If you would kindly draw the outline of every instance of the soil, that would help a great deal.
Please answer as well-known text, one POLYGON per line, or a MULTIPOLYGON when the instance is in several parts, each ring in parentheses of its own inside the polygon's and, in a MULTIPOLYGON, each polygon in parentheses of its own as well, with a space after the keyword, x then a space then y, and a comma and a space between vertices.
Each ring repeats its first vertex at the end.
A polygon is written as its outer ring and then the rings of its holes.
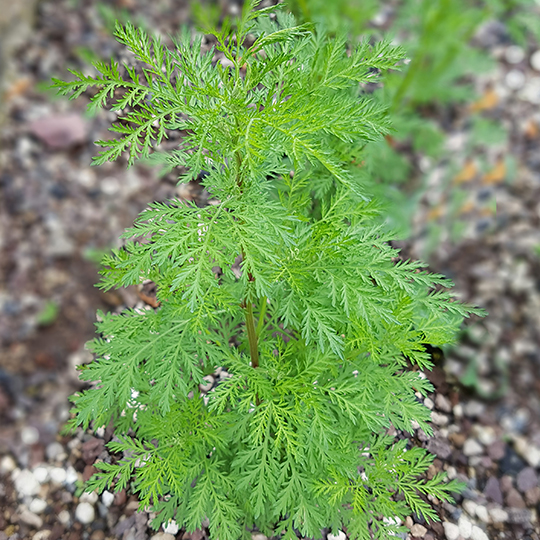
MULTIPOLYGON (((75 367, 92 359, 83 344, 93 336, 96 309, 113 310, 152 303, 152 296, 135 288, 104 293, 97 289, 96 253, 119 245, 118 237, 148 202, 174 196, 195 197, 198 186, 177 186, 173 174, 160 179, 154 170, 140 166, 127 170, 123 159, 96 169, 90 167, 96 140, 106 136, 111 114, 87 115, 84 98, 73 102, 56 98, 45 87, 53 76, 65 77, 67 66, 89 69, 88 57, 122 57, 123 51, 109 32, 108 5, 125 10, 136 21, 165 35, 190 19, 188 7, 176 1, 117 0, 108 4, 93 0, 44 0, 17 18, 17 27, 0 20, 5 43, 2 68, 4 91, 0 157, 0 540, 47 539, 201 539, 207 537, 207 529, 188 534, 171 524, 167 530, 157 533, 149 528, 151 514, 137 511, 137 503, 129 489, 114 496, 81 495, 78 486, 93 473, 93 463, 107 455, 104 445, 112 433, 60 435, 60 428, 69 416, 68 396, 80 388, 75 367)), ((408 538, 443 539, 539 539, 540 481, 540 254, 540 112, 540 55, 540 44, 532 42, 520 49, 504 31, 504 21, 493 21, 476 36, 477 43, 495 62, 495 69, 472 79, 479 98, 472 104, 427 111, 446 131, 449 159, 424 167, 420 151, 404 150, 426 175, 429 186, 414 216, 413 232, 409 240, 396 243, 409 256, 429 259, 431 269, 452 277, 460 298, 488 310, 488 318, 469 320, 458 343, 445 351, 434 349, 435 370, 426 374, 437 389, 425 403, 433 410, 434 438, 428 439, 420 429, 410 438, 438 455, 428 474, 442 470, 467 482, 467 489, 454 505, 433 501, 443 522, 426 523, 414 514, 406 522, 408 538), (508 137, 493 145, 471 144, 471 115, 480 114, 506 128, 508 137), (465 204, 456 215, 447 207, 451 189, 464 193, 465 204), (447 232, 459 220, 463 232, 455 238, 447 232), (429 237, 439 230, 435 249, 430 249, 429 237)), ((224 9, 235 11, 235 4, 224 4, 224 9)))

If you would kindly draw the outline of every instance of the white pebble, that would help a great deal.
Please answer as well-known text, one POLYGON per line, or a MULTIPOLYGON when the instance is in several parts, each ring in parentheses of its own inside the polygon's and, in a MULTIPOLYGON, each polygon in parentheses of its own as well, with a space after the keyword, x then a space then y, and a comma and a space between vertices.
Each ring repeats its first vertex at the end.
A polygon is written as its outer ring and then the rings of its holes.
POLYGON ((525 57, 525 52, 522 47, 516 45, 512 45, 507 48, 505 52, 505 57, 508 63, 517 64, 521 62, 525 57))
POLYGON ((475 428, 475 432, 478 439, 483 445, 488 446, 494 443, 496 438, 495 430, 490 426, 485 426, 477 425, 475 428))
POLYGON ((446 539, 449 540, 457 540, 460 534, 458 526, 456 524, 449 522, 443 522, 443 526, 445 533, 446 539))
POLYGON ((469 499, 465 499, 462 504, 462 505, 464 509, 471 517, 475 517, 476 515, 476 510, 478 506, 479 505, 475 502, 469 499))
POLYGON ((87 502, 93 505, 97 503, 99 497, 97 493, 98 492, 92 491, 94 492, 88 493, 84 492, 81 496, 80 498, 80 502, 87 502))
POLYGON ((158 532, 149 539, 152 540, 175 540, 175 536, 174 536, 171 534, 160 532, 158 532))
POLYGON ((509 516, 507 512, 501 508, 496 507, 491 509, 490 508, 489 513, 491 520, 495 523, 504 523, 508 521, 509 516))
POLYGON ((435 404, 438 408, 444 412, 449 413, 452 411, 452 406, 449 400, 445 396, 441 394, 436 394, 435 404))
POLYGON ((444 426, 448 425, 449 420, 447 416, 443 414, 439 413, 435 411, 431 411, 431 418, 434 423, 439 426, 444 426))
POLYGON ((251 538, 253 540, 268 540, 266 536, 264 534, 260 533, 252 533, 251 538))
POLYGON ((426 527, 422 526, 421 524, 415 523, 412 527, 410 531, 412 536, 416 538, 422 538, 426 535, 427 531, 426 527))
POLYGON ((27 426, 21 430, 21 439, 23 443, 28 446, 31 446, 35 444, 39 441, 39 432, 35 427, 31 426, 27 426))
POLYGON ((514 445, 517 452, 522 457, 528 462, 531 467, 537 468, 540 464, 540 449, 530 443, 526 438, 522 437, 516 437, 514 445))
POLYGON ((36 514, 40 514, 41 513, 45 510, 47 506, 47 502, 42 499, 38 498, 34 498, 30 503, 29 506, 29 510, 34 513, 36 514))
POLYGON ((38 482, 42 484, 46 482, 49 478, 49 472, 47 468, 42 466, 39 466, 34 469, 33 473, 34 477, 38 480, 38 482))
POLYGON ((50 530, 42 530, 38 531, 33 535, 32 540, 47 540, 51 534, 53 532, 50 530))
POLYGON ((78 503, 75 513, 75 518, 83 524, 89 524, 93 522, 95 517, 95 512, 94 508, 90 503, 86 502, 78 503))
POLYGON ((14 481, 15 488, 20 497, 36 495, 40 489, 40 485, 38 481, 32 473, 28 470, 24 470, 19 472, 15 478, 14 481))
POLYGON ((53 442, 47 446, 46 451, 46 455, 49 460, 54 461, 61 461, 67 458, 67 455, 64 448, 61 444, 57 442, 53 442))
POLYGON ((36 529, 42 528, 43 524, 43 519, 38 516, 32 512, 25 508, 24 508, 19 516, 20 521, 36 529))
POLYGON ((474 418, 480 416, 485 410, 485 405, 481 402, 474 400, 470 400, 464 407, 464 412, 468 417, 474 418))
POLYGON ((71 466, 69 466, 66 472, 66 479, 65 481, 67 485, 71 485, 76 483, 79 479, 79 475, 75 469, 71 466))
POLYGON ((473 526, 472 528, 471 537, 470 535, 471 540, 489 540, 489 538, 485 532, 479 527, 477 526, 473 526))
POLYGON ((483 448, 477 440, 473 439, 467 439, 463 446, 463 453, 468 457, 482 454, 483 448))
POLYGON ((50 470, 49 474, 52 482, 58 484, 62 484, 66 481, 67 475, 66 471, 62 468, 58 467, 55 467, 50 470))
POLYGON ((525 81, 525 76, 522 71, 515 69, 508 71, 505 77, 505 83, 508 88, 512 90, 518 90, 524 87, 525 81))
POLYGON ((424 404, 428 409, 432 410, 434 407, 434 402, 428 397, 427 396, 424 400, 424 404))
POLYGON ((335 535, 333 534, 328 534, 327 536, 327 540, 346 540, 346 534, 342 531, 338 531, 339 532, 335 535))
POLYGON ((104 490, 101 497, 103 502, 104 506, 109 507, 111 506, 114 500, 114 494, 106 490, 104 490))
POLYGON ((486 507, 481 505, 478 505, 476 509, 476 515, 481 521, 485 523, 489 523, 489 516, 488 511, 486 507))
POLYGON ((458 404, 453 407, 453 413, 456 418, 462 418, 464 413, 463 408, 464 407, 460 404, 458 404))
POLYGON ((164 523, 163 526, 164 532, 170 534, 175 535, 177 534, 179 529, 178 525, 175 520, 170 520, 166 527, 164 523))
POLYGON ((59 522, 64 525, 68 524, 70 520, 70 515, 68 511, 67 510, 63 510, 59 512, 58 517, 59 522))
POLYGON ((529 80, 525 86, 520 92, 519 97, 522 99, 534 104, 540 104, 540 77, 534 77, 529 80))
POLYGON ((17 467, 15 460, 11 457, 11 456, 7 455, 1 459, 0 464, 0 473, 3 474, 7 474, 13 472, 17 467))
POLYGON ((207 375, 202 378, 203 382, 199 386, 201 392, 209 392, 212 388, 214 384, 214 377, 211 375, 207 375))
POLYGON ((449 466, 446 472, 449 480, 455 479, 457 476, 457 471, 455 467, 451 466, 449 466))
POLYGON ((466 539, 470 538, 472 531, 472 524, 469 520, 465 515, 463 515, 459 518, 458 525, 459 531, 461 536, 465 539, 466 539))
POLYGON ((537 71, 540 71, 540 50, 536 50, 532 55, 530 59, 530 62, 533 69, 537 71))

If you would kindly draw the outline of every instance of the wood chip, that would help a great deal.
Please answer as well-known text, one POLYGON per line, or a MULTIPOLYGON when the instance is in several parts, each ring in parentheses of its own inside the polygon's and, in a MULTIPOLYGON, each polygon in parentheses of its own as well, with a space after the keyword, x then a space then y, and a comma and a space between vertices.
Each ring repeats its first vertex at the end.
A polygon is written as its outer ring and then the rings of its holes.
POLYGON ((499 97, 495 91, 495 90, 491 89, 486 90, 482 97, 475 102, 469 107, 472 113, 493 109, 499 102, 499 97))
POLYGON ((500 159, 493 169, 489 172, 484 175, 482 179, 482 183, 486 185, 502 183, 505 179, 506 175, 506 165, 504 160, 500 159))
POLYGON ((478 171, 476 163, 472 160, 468 160, 465 164, 462 170, 454 177, 453 182, 457 184, 460 184, 472 181, 475 177, 478 171))

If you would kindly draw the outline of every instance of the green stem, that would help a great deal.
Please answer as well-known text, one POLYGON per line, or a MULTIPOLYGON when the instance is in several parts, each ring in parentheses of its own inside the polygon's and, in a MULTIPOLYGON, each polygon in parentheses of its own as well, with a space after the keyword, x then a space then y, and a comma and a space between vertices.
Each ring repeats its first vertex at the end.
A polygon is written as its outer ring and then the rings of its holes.
POLYGON ((259 312, 259 318, 256 332, 257 338, 261 335, 261 331, 264 325, 267 306, 267 297, 263 296, 261 300, 261 306, 259 312))
POLYGON ((258 340, 256 331, 255 329, 253 311, 253 306, 252 302, 247 302, 245 310, 246 321, 246 325, 248 337, 250 354, 251 360, 251 364, 253 368, 257 368, 259 365, 258 340))

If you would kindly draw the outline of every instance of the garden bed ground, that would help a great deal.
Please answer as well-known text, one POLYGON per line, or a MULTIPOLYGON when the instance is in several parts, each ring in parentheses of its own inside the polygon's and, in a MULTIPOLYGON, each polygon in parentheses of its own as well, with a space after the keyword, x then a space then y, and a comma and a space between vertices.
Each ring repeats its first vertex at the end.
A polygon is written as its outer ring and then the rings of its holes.
MULTIPOLYGON (((140 167, 126 171, 123 160, 97 169, 88 167, 96 150, 93 141, 104 137, 111 117, 86 117, 83 102, 58 101, 40 87, 54 76, 65 76, 67 66, 81 66, 89 56, 108 58, 121 53, 107 29, 107 5, 92 1, 42 0, 27 38, 14 49, 7 71, 0 162, 0 539, 142 539, 206 538, 206 530, 187 535, 173 525, 157 534, 149 529, 150 514, 137 512, 137 502, 128 490, 115 494, 78 496, 77 484, 92 475, 94 460, 103 458, 111 433, 79 433, 74 437, 60 437, 57 432, 69 415, 67 397, 79 387, 74 367, 91 359, 82 346, 92 336, 95 310, 141 305, 153 300, 136 289, 103 294, 92 286, 97 281, 95 252, 117 245, 117 237, 148 201, 197 194, 196 186, 176 186, 173 176, 158 179, 154 171, 140 167)), ((454 109, 451 122, 442 118, 456 162, 464 166, 454 183, 467 192, 467 205, 460 218, 467 224, 466 233, 455 243, 443 239, 430 260, 431 268, 454 278, 461 298, 488 309, 489 317, 472 323, 455 349, 444 354, 434 349, 435 371, 427 374, 437 390, 425 403, 433 412, 435 438, 428 440, 420 430, 411 439, 438 455, 429 473, 442 469, 466 481, 468 488, 454 505, 437 505, 442 523, 425 523, 412 516, 406 522, 411 537, 427 539, 540 539, 537 513, 540 508, 540 258, 535 249, 540 243, 540 52, 517 48, 506 38, 502 21, 485 26, 477 41, 498 61, 496 70, 474 81, 481 98, 476 104, 487 116, 506 126, 509 136, 506 143, 484 148, 481 157, 491 165, 490 173, 481 175, 463 158, 469 139, 469 109, 465 106, 454 109), (497 199, 497 214, 485 211, 485 197, 497 199), (516 167, 512 174, 507 166, 509 155, 516 167)), ((401 245, 408 256, 424 255, 425 231, 445 211, 444 190, 438 183, 444 163, 432 173, 431 188, 415 218, 415 237, 401 245)), ((146 3, 141 0, 123 0, 116 3, 166 34, 187 18, 187 9, 172 8, 173 2, 146 3)))

